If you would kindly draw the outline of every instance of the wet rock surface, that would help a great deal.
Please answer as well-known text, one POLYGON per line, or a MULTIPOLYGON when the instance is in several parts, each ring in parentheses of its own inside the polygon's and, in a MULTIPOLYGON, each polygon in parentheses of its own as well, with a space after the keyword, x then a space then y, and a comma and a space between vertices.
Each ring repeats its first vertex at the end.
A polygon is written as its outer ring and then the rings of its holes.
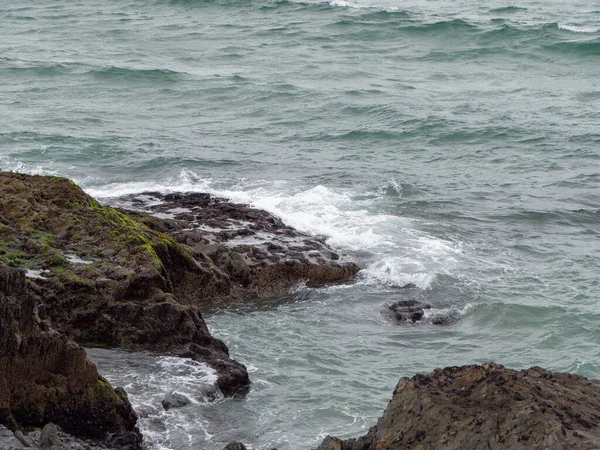
POLYGON ((247 450, 246 446, 242 443, 238 442, 231 442, 225 446, 223 450, 247 450))
POLYGON ((36 298, 36 305, 43 325, 88 346, 125 346, 132 349, 142 349, 189 357, 208 364, 220 373, 216 384, 226 396, 245 392, 249 384, 246 368, 229 357, 226 345, 211 336, 199 310, 203 296, 219 291, 226 283, 226 276, 206 268, 210 263, 196 260, 190 248, 180 244, 165 234, 152 230, 129 216, 110 207, 101 205, 72 182, 64 178, 37 176, 0 172, 0 236, 3 245, 0 249, 0 263, 26 270, 28 292, 36 298))
POLYGON ((55 425, 50 423, 45 426, 40 430, 36 430, 26 433, 18 431, 13 432, 0 424, 0 450, 24 450, 28 449, 45 450, 125 450, 126 447, 113 446, 111 443, 99 443, 92 440, 84 440, 63 432, 60 428, 55 425))
MULTIPOLYGON (((116 201, 122 208, 135 209, 138 213, 126 212, 155 230, 167 234, 178 242, 187 246, 193 251, 194 258, 202 263, 204 269, 213 273, 215 282, 204 286, 195 286, 203 294, 190 299, 190 303, 201 302, 202 306, 219 306, 229 304, 233 301, 249 302, 282 295, 300 284, 314 286, 350 280, 360 268, 351 262, 341 262, 340 255, 331 250, 322 238, 306 235, 286 225, 279 219, 266 211, 235 203, 203 193, 189 193, 161 194, 154 191, 142 194, 120 198, 116 201)), ((180 297, 190 297, 187 292, 178 292, 180 297)))
POLYGON ((383 415, 365 436, 355 439, 342 440, 328 436, 316 450, 341 450, 484 449, 532 449, 547 450, 600 448, 600 381, 563 373, 552 373, 537 367, 520 371, 511 370, 497 364, 489 364, 437 369, 430 374, 400 380, 383 415))
POLYGON ((167 395, 161 402, 164 409, 167 410, 176 408, 180 408, 187 405, 191 403, 190 399, 184 395, 174 392, 167 395))
POLYGON ((201 315, 201 309, 248 301, 256 301, 283 294, 303 283, 312 286, 352 279, 359 268, 351 263, 340 263, 339 258, 322 240, 297 232, 269 213, 202 194, 147 194, 121 199, 121 204, 138 211, 122 211, 100 204, 72 182, 63 178, 0 172, 0 263, 25 270, 27 294, 34 298, 41 328, 70 338, 87 346, 123 346, 135 350, 146 350, 190 358, 206 363, 218 372, 217 386, 224 395, 230 396, 245 393, 249 385, 248 373, 244 365, 230 358, 225 344, 211 335, 201 315))
MULTIPOLYGON (((25 275, 23 271, 0 264, 0 423, 16 433, 11 433, 3 428, 0 434, 0 447, 9 446, 34 447, 34 442, 19 430, 23 427, 40 427, 50 422, 58 424, 65 430, 77 436, 107 443, 124 437, 128 443, 113 447, 125 450, 136 450, 141 448, 141 436, 136 426, 137 417, 128 400, 126 393, 120 388, 114 389, 98 373, 94 364, 89 361, 83 348, 65 336, 53 330, 39 318, 35 299, 27 292, 25 275)), ((41 435, 42 441, 47 447, 54 439, 55 435, 50 427, 41 435)))
POLYGON ((391 305, 389 308, 394 314, 397 319, 401 321, 414 322, 418 321, 423 319, 426 309, 431 309, 431 305, 426 303, 422 303, 416 300, 402 300, 391 305))

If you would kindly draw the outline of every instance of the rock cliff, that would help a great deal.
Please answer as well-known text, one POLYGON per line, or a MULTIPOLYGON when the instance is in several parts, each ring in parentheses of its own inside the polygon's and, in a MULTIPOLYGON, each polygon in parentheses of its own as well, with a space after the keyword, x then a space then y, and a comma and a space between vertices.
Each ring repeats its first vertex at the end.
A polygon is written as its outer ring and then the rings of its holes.
POLYGON ((114 389, 99 375, 94 364, 87 359, 84 349, 71 340, 52 329, 48 322, 39 320, 36 304, 32 296, 25 291, 25 272, 0 264, 0 423, 13 430, 23 427, 39 427, 50 422, 60 425, 64 430, 77 436, 101 441, 115 448, 132 450, 141 448, 141 436, 136 426, 137 417, 128 400, 126 393, 121 388, 114 389))

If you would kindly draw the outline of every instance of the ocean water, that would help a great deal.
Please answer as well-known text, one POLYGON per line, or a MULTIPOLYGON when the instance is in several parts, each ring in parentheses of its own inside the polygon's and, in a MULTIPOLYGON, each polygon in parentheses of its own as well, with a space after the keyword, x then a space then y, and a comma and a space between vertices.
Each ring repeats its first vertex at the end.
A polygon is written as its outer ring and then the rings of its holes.
POLYGON ((600 3, 586 1, 342 0, 105 0, 29 2, 18 0, 0 4, 2 35, 0 45, 0 169, 71 177, 91 194, 108 203, 120 195, 148 190, 209 192, 271 211, 293 227, 327 238, 330 245, 363 267, 355 283, 307 289, 258 305, 208 312, 205 317, 213 333, 227 343, 234 357, 249 367, 253 387, 246 399, 207 399, 203 393, 215 380, 210 368, 175 358, 104 350, 89 351, 109 381, 125 386, 141 416, 140 425, 149 444, 156 450, 221 449, 228 441, 241 440, 251 449, 309 450, 328 433, 344 437, 362 435, 383 411, 399 378, 445 366, 496 361, 512 368, 539 367, 600 377, 600 155, 600 3), (422 322, 398 324, 388 311, 389 303, 415 297, 434 306, 422 322), (163 411, 159 400, 176 390, 192 402, 182 409, 163 411), (431 322, 440 315, 451 320, 442 327, 431 322))

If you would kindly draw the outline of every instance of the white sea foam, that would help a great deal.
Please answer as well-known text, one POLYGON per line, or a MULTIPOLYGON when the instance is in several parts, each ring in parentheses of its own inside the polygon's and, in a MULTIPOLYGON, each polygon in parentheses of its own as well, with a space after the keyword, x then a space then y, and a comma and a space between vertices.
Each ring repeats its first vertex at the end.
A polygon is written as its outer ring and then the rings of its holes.
POLYGON ((426 322, 432 322, 441 321, 441 323, 447 323, 452 322, 466 315, 470 311, 474 308, 474 304, 468 303, 461 307, 452 306, 447 308, 433 308, 424 310, 424 315, 423 320, 426 322))
POLYGON ((94 261, 84 260, 81 258, 74 254, 65 253, 63 256, 71 263, 74 264, 83 264, 85 265, 94 263, 92 262, 94 261))
POLYGON ((596 33, 600 31, 600 29, 595 27, 583 26, 570 25, 558 23, 558 28, 564 30, 576 33, 584 33, 588 34, 592 33, 596 33))
POLYGON ((377 199, 357 199, 356 193, 348 190, 334 189, 320 184, 306 189, 284 182, 243 181, 236 185, 201 177, 191 171, 183 169, 179 175, 162 183, 144 182, 134 182, 113 184, 101 187, 85 187, 86 191, 96 197, 110 202, 110 198, 147 191, 175 192, 179 191, 196 192, 205 192, 266 210, 279 217, 287 224, 303 232, 314 235, 324 236, 329 244, 351 258, 358 260, 365 268, 361 276, 361 282, 369 284, 381 284, 392 287, 400 287, 411 282, 423 289, 427 289, 437 273, 446 273, 461 260, 462 250, 460 244, 432 236, 418 229, 418 225, 413 220, 374 211, 377 199))
POLYGON ((49 270, 35 270, 27 269, 25 275, 27 278, 36 279, 47 279, 44 275, 45 273, 49 273, 49 270))

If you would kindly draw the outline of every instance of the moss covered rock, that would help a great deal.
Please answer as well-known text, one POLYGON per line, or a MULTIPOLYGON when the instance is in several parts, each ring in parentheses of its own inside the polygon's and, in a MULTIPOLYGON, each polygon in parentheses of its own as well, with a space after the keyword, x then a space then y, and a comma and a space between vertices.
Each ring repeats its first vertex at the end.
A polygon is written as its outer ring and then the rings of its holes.
POLYGON ((66 431, 81 438, 90 438, 107 442, 117 437, 127 435, 130 449, 141 448, 141 437, 136 427, 137 417, 122 389, 114 389, 98 373, 94 364, 89 361, 83 348, 73 341, 49 328, 38 316, 36 303, 26 289, 24 272, 0 263, 0 423, 14 430, 21 427, 40 427, 50 422, 60 425, 66 431))
POLYGON ((36 300, 40 319, 57 331, 85 345, 124 345, 133 349, 145 349, 189 356, 217 368, 219 375, 217 383, 224 395, 232 395, 247 389, 249 381, 245 367, 229 358, 226 345, 211 336, 198 309, 203 297, 221 294, 230 290, 228 277, 208 261, 197 261, 190 248, 175 241, 167 235, 152 229, 119 210, 101 205, 72 182, 63 178, 0 172, 0 263, 27 270, 27 290, 36 300))

